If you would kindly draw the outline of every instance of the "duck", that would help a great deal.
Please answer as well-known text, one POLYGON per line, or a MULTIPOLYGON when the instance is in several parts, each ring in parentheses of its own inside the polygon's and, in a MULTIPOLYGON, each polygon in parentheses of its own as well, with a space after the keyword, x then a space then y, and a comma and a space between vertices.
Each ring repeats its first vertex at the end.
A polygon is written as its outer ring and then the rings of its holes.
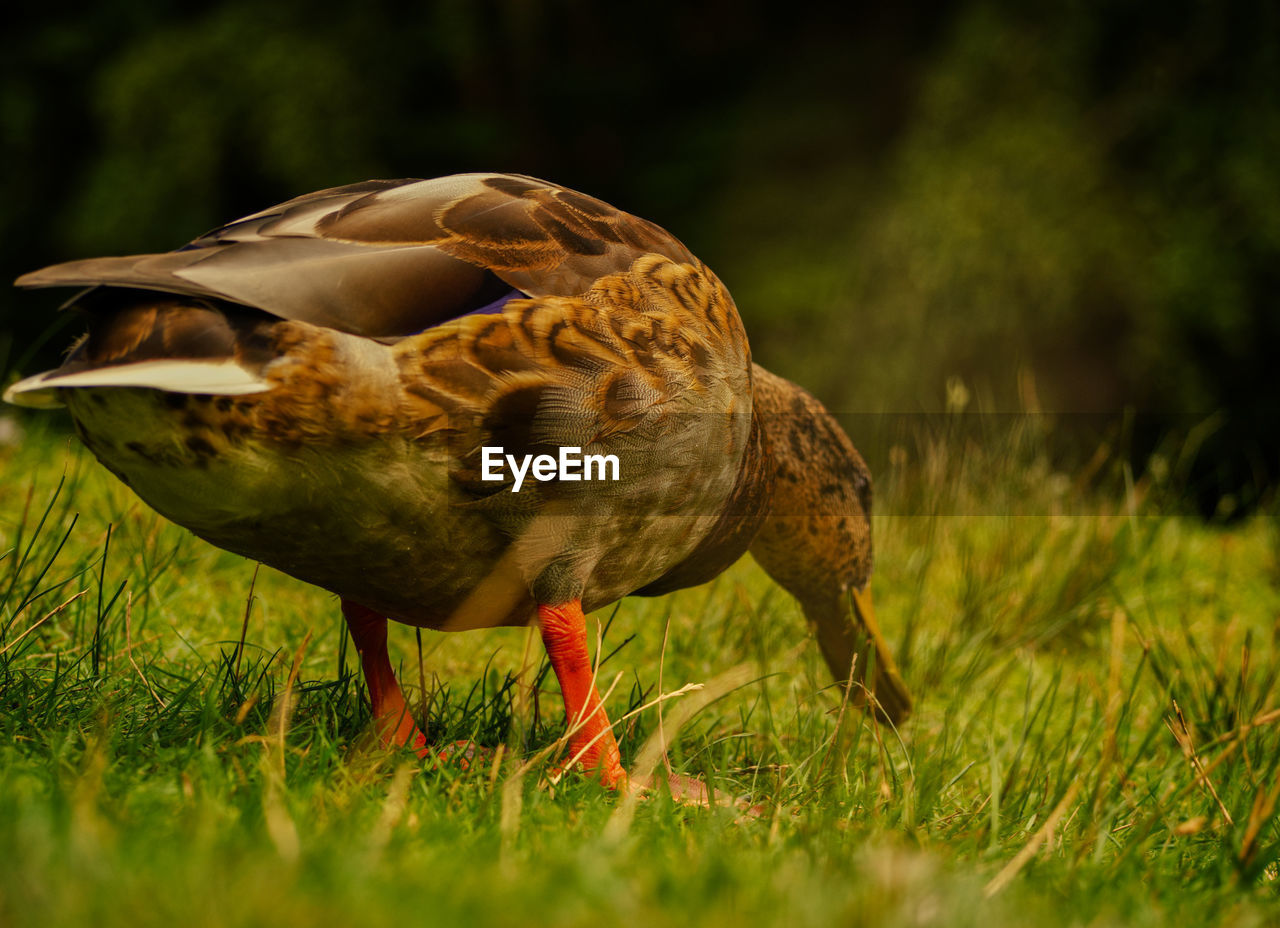
POLYGON ((843 699, 897 726, 913 705, 872 609, 872 475, 832 414, 811 393, 755 364, 735 302, 718 277, 664 228, 575 190, 517 174, 473 173, 431 179, 375 180, 309 193, 224 225, 171 252, 69 261, 23 275, 19 288, 76 287, 69 303, 88 324, 59 367, 13 383, 3 395, 10 404, 65 407, 81 441, 100 462, 157 512, 209 542, 336 594, 361 664, 381 743, 427 757, 433 748, 409 710, 386 649, 389 621, 446 632, 536 625, 563 696, 571 762, 613 790, 629 785, 615 735, 594 679, 585 616, 630 595, 656 596, 710 581, 749 551, 768 575, 797 599, 843 699))

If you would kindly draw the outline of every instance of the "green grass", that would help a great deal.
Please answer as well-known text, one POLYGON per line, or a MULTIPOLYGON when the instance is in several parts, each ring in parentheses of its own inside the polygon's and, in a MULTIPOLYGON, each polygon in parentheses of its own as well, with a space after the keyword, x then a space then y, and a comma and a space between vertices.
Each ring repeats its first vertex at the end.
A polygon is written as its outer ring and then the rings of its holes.
MULTIPOLYGON (((707 587, 605 610, 604 679, 615 719, 665 691, 746 665, 750 682, 702 709, 676 734, 671 763, 757 805, 759 815, 676 805, 659 795, 632 808, 580 776, 549 784, 550 760, 525 763, 564 729, 557 692, 536 647, 522 678, 529 633, 515 629, 422 638, 421 664, 413 630, 393 629, 393 655, 415 700, 425 690, 430 734, 507 746, 501 761, 464 772, 373 750, 362 683, 332 596, 214 549, 153 514, 64 435, 26 419, 27 435, 0 452, 0 925, 508 924, 831 925, 1260 925, 1276 923, 1280 738, 1277 637, 1280 632, 1280 536, 1274 516, 1260 515, 1228 530, 1159 512, 1162 488, 1141 482, 1113 495, 1054 473, 1032 435, 983 449, 935 439, 895 454, 896 467, 878 476, 881 511, 909 514, 877 517, 877 607, 918 703, 902 732, 875 729, 860 714, 843 717, 796 605, 747 559, 707 587), (237 649, 252 588, 245 647, 237 649)), ((651 708, 619 726, 626 763, 658 725, 651 708)))

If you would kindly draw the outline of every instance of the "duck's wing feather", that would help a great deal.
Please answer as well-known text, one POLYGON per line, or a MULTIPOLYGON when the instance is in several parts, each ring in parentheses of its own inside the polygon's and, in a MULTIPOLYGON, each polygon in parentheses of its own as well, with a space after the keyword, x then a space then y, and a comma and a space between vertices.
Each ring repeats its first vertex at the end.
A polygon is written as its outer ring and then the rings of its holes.
POLYGON ((533 297, 583 295, 601 276, 627 270, 639 255, 656 253, 680 262, 695 261, 681 243, 657 226, 583 194, 531 178, 496 174, 465 174, 431 180, 375 181, 311 193, 213 230, 176 252, 90 259, 55 265, 18 278, 20 287, 105 286, 153 290, 239 303, 285 318, 375 338, 400 338, 480 308, 513 289, 533 297))

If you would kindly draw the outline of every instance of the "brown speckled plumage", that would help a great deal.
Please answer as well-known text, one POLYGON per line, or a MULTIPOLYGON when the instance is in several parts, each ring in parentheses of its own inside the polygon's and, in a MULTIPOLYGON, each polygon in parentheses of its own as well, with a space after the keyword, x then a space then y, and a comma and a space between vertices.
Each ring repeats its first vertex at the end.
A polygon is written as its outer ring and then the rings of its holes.
POLYGON ((749 548, 768 572, 800 599, 837 678, 861 677, 872 642, 881 668, 875 683, 887 717, 902 718, 910 705, 878 635, 865 636, 853 593, 866 588, 871 568, 869 474, 848 439, 815 398, 754 365, 733 300, 716 276, 663 229, 584 195, 523 176, 462 175, 429 181, 378 181, 309 194, 216 230, 173 253, 71 262, 26 275, 22 286, 88 286, 75 303, 89 317, 89 334, 60 369, 17 384, 10 396, 63 399, 87 447, 157 510, 221 547, 255 558, 403 622, 451 630, 530 622, 537 604, 580 597, 589 611, 632 593, 656 594, 711 579, 749 548), (621 480, 528 482, 514 494, 511 479, 484 480, 480 450, 489 445, 517 456, 574 448, 619 459, 621 480))

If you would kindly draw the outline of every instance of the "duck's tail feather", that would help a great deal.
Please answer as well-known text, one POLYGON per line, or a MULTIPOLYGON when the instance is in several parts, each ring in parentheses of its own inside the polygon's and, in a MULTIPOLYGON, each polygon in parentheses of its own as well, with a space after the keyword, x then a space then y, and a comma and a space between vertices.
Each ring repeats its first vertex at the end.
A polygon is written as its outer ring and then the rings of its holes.
POLYGON ((132 387, 160 389, 168 392, 213 395, 242 395, 263 392, 271 388, 269 383, 243 367, 235 359, 212 360, 175 359, 171 360, 151 360, 100 367, 71 370, 60 368, 33 375, 10 386, 3 394, 4 401, 10 404, 37 408, 53 408, 63 405, 58 395, 58 390, 79 388, 132 387))

